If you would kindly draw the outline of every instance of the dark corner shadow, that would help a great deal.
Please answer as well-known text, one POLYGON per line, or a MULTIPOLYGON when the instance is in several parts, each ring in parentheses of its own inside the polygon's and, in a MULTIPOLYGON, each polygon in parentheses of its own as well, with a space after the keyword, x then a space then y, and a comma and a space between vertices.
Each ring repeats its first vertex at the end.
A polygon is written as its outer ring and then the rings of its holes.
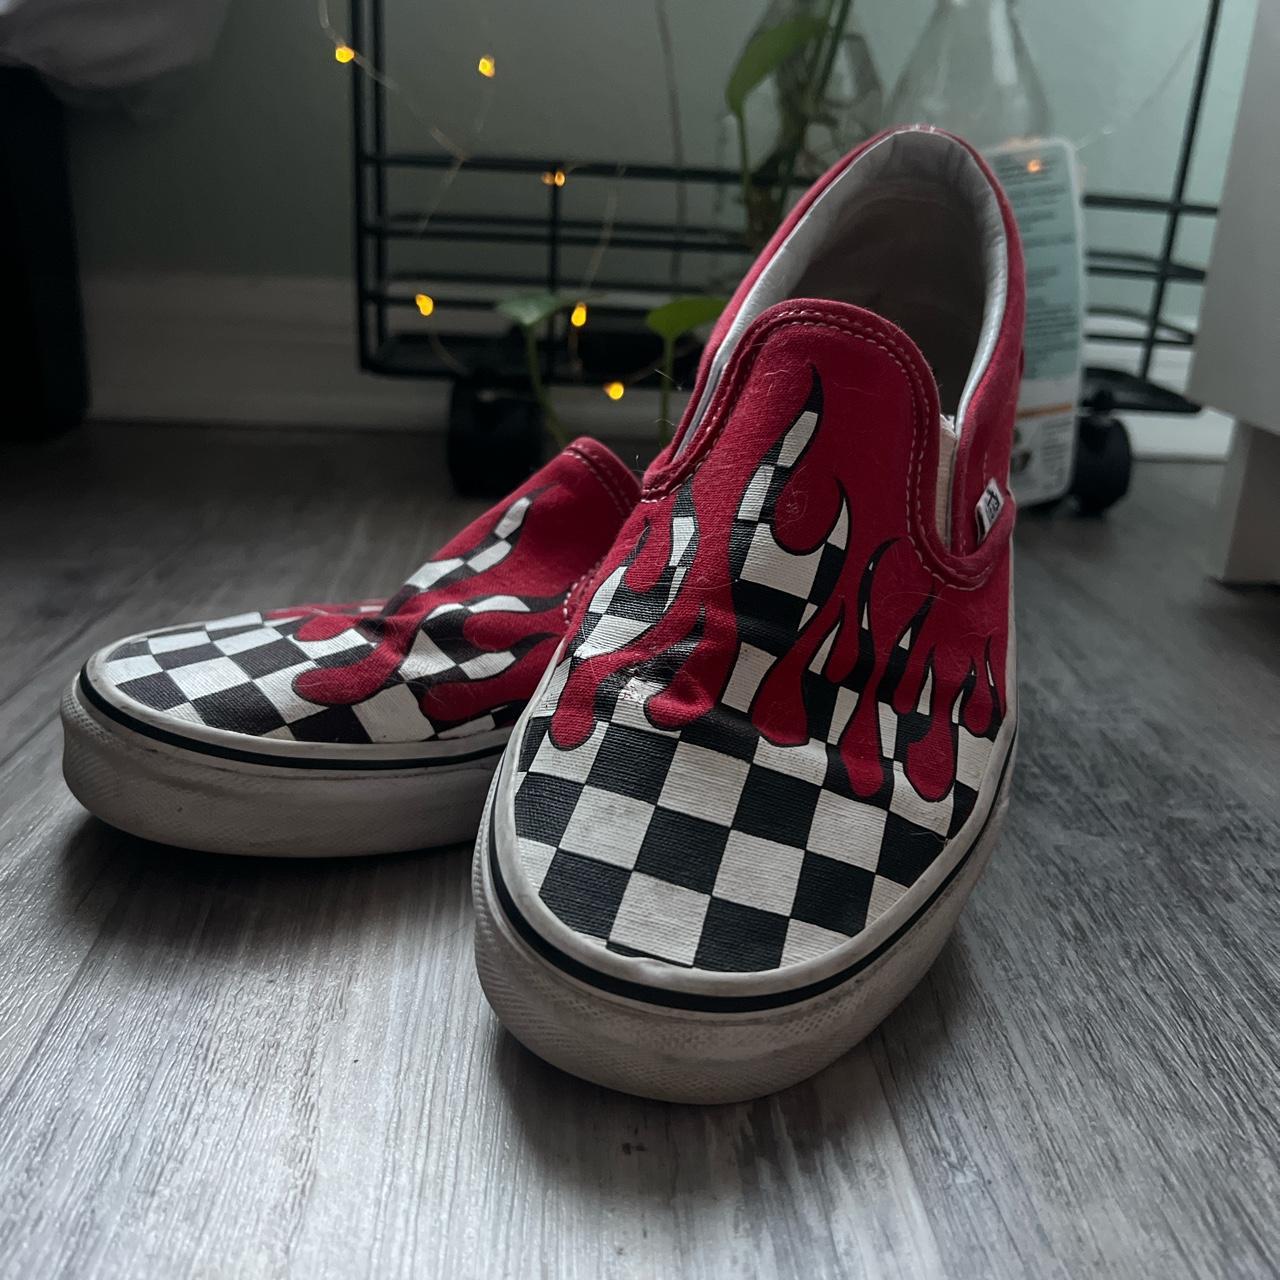
POLYGON ((86 814, 71 830, 59 853, 58 901, 68 920, 101 932, 123 956, 139 960, 158 949, 197 953, 235 953, 249 956, 278 950, 282 946, 337 946, 391 915, 421 922, 424 938, 436 927, 456 928, 458 918, 469 911, 470 846, 460 845, 404 853, 347 858, 262 858, 203 853, 158 844, 125 834, 86 814))
POLYGON ((794 1169, 811 1170, 830 1158, 846 1163, 864 1125, 886 1122, 883 1102, 865 1097, 869 1051, 877 1074, 883 1075, 882 1061, 887 1053, 896 1082, 881 1080, 881 1093, 911 1088, 916 1075, 934 1070, 974 1005, 965 995, 975 983, 965 952, 963 924, 921 982, 865 1041, 812 1078, 773 1095, 741 1103, 705 1106, 668 1103, 632 1096, 576 1078, 534 1055, 489 1015, 493 1072, 524 1144, 545 1178, 571 1187, 576 1194, 605 1196, 617 1189, 665 1204, 678 1188, 684 1202, 714 1205, 720 1192, 750 1199, 794 1169))
POLYGON ((1197 620, 1235 648, 1245 648, 1267 665, 1273 665, 1277 654, 1275 640, 1280 634, 1280 584, 1230 584, 1207 578, 1205 594, 1196 604, 1195 613, 1197 620))

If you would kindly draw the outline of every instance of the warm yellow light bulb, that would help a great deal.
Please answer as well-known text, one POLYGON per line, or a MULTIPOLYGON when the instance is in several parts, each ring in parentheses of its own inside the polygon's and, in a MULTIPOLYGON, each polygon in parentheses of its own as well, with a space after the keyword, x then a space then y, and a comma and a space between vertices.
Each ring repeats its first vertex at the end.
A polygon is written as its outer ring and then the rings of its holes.
POLYGON ((430 295, 423 293, 417 293, 414 300, 420 314, 425 317, 430 316, 433 312, 435 308, 434 300, 430 295))
POLYGON ((496 73, 496 63, 493 55, 484 55, 479 58, 477 65, 477 70, 479 74, 487 78, 493 78, 496 73))
POLYGON ((335 47, 334 54, 336 61, 342 64, 346 64, 352 62, 356 56, 354 49, 345 44, 340 44, 335 47))
POLYGON ((612 400, 616 401, 621 399, 625 392, 625 387, 623 383, 615 380, 605 384, 604 389, 605 394, 612 400))
POLYGON ((1033 174, 1041 172, 1043 168, 1043 161, 1038 158, 1032 158, 1027 164, 1027 171, 1033 174))
POLYGON ((579 302, 573 307, 570 317, 570 322, 574 327, 581 328, 586 324, 588 312, 585 303, 579 302))
POLYGON ((563 187, 567 179, 566 172, 562 169, 557 169, 553 171, 545 171, 541 176, 541 180, 544 185, 550 186, 563 187))

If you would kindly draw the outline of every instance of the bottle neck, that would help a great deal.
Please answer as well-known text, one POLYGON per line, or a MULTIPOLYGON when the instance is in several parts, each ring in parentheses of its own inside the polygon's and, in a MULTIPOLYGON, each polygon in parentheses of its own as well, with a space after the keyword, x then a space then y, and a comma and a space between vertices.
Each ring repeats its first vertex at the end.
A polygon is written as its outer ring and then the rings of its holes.
POLYGON ((979 40, 990 49, 989 70, 994 83, 1005 88, 1017 85, 1020 77, 1018 50, 1020 40, 1015 12, 1015 0, 939 0, 934 21, 945 21, 962 41, 979 40))

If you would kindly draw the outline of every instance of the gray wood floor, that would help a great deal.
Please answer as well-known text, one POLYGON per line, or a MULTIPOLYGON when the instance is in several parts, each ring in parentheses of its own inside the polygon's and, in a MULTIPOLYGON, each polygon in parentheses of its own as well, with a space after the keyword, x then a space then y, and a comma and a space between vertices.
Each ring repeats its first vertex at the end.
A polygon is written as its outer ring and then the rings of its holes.
POLYGON ((1104 521, 1028 515, 1019 527, 1018 576, 1024 730, 1011 822, 991 869, 933 972, 868 1042, 809 1083, 755 1104, 700 1110, 639 1101, 576 1082, 535 1059, 500 1031, 472 974, 467 849, 342 863, 256 862, 189 855, 122 836, 87 818, 61 785, 56 701, 88 650, 138 628, 299 599, 345 598, 392 586, 473 509, 449 499, 435 447, 406 437, 101 428, 52 446, 0 450, 0 1276, 371 1276, 1235 1276, 1275 1274, 1280 1256, 1280 946, 1280 594, 1226 590, 1205 580, 1196 560, 1217 475, 1213 467, 1145 465, 1129 500, 1104 521))

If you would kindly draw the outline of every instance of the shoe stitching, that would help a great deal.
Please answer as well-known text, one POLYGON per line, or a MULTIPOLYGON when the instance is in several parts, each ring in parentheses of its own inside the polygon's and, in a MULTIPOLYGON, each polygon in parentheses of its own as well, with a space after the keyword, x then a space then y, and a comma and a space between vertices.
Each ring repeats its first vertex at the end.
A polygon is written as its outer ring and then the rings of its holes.
MULTIPOLYGON (((686 470, 679 470, 658 485, 645 491, 639 501, 643 504, 661 502, 680 484, 699 471, 709 456, 711 447, 731 417, 722 407, 747 378, 768 341, 776 331, 790 324, 802 324, 843 333, 884 350, 910 381, 917 394, 913 398, 913 436, 909 469, 915 493, 916 510, 913 517, 910 491, 907 496, 907 514, 908 537, 917 558, 928 575, 960 590, 977 590, 986 584, 999 561, 994 560, 984 568, 976 571, 942 562, 931 566, 918 542, 917 529, 923 526, 921 481, 923 466, 921 399, 927 401, 928 397, 918 373, 906 360, 902 348, 869 330, 861 321, 835 321, 821 312, 798 309, 778 313, 765 331, 757 335, 751 347, 742 357, 730 381, 722 384, 707 412, 707 417, 714 417, 714 425, 697 445, 698 457, 686 470)), ((929 558, 937 560, 936 554, 929 549, 929 558)))
POLYGON ((568 447, 567 451, 583 463, 594 476, 613 502, 618 512, 624 519, 630 514, 631 508, 620 488, 611 475, 607 475, 604 469, 596 460, 575 444, 568 447))

